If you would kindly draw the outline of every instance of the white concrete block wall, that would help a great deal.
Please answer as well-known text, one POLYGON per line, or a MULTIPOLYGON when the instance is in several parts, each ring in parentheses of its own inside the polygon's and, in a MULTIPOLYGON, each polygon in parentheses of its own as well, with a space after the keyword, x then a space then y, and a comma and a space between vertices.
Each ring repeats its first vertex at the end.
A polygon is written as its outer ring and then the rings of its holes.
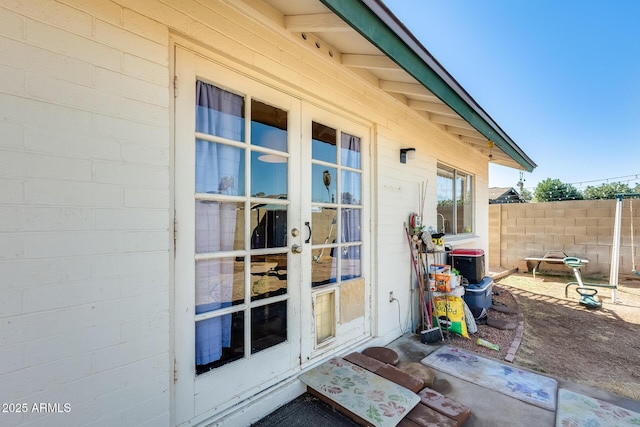
POLYGON ((168 28, 112 2, 31 0, 27 2, 0 1, 0 225, 0 404, 26 404, 27 413, 0 413, 0 425, 60 426, 170 425, 170 383, 171 379, 169 290, 170 200, 169 68, 168 28), (54 403, 43 413, 33 411, 33 404, 54 403))

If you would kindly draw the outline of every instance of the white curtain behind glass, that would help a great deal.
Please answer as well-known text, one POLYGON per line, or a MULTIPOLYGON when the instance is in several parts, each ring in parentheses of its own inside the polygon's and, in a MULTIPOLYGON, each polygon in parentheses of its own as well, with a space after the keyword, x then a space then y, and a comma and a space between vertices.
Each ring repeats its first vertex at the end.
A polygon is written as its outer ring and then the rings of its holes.
MULTIPOLYGON (((239 195, 245 191, 239 188, 242 151, 234 147, 202 140, 196 140, 195 177, 195 193, 239 195)), ((239 96, 197 80, 196 89, 196 131, 242 142, 244 136, 244 126, 242 117, 243 99, 239 96)), ((236 224, 236 204, 201 201, 195 201, 196 233, 196 253, 207 253, 233 250, 236 224)), ((197 314, 231 306, 234 274, 234 261, 228 258, 199 261, 195 263, 196 291, 195 305, 197 314)), ((196 322, 196 365, 202 365, 219 360, 222 354, 222 347, 230 347, 231 327, 231 314, 196 322)))

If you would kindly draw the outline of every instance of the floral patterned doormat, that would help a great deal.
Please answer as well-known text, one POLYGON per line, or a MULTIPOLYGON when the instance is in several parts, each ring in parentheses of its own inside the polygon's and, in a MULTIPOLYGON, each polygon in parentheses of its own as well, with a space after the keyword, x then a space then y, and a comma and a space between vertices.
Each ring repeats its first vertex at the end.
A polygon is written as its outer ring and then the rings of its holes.
POLYGON ((640 426, 640 414, 625 409, 597 399, 589 397, 563 389, 559 389, 558 396, 558 411, 556 417, 556 427, 580 427, 584 426, 597 427, 611 427, 634 426, 640 426))
POLYGON ((448 346, 443 346, 422 360, 421 363, 459 378, 476 384, 548 410, 556 410, 556 399, 557 381, 550 378, 482 357, 470 352, 448 346))
POLYGON ((321 365, 300 375, 299 379, 310 388, 342 406, 342 407, 375 426, 396 426, 412 408, 419 403, 420 399, 418 395, 405 388, 345 360, 341 358, 334 358, 321 365))

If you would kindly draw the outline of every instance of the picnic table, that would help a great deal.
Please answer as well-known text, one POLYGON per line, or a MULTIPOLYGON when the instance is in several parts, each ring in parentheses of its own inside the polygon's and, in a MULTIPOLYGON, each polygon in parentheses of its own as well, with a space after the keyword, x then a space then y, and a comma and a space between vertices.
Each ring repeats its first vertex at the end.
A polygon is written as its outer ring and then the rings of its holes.
MULTIPOLYGON (((549 263, 562 264, 568 256, 566 253, 559 251, 547 251, 543 257, 526 257, 524 261, 532 261, 537 263, 533 269, 533 278, 537 277, 536 276, 536 271, 540 266, 543 262, 549 263)), ((579 259, 584 264, 588 263, 589 261, 585 259, 579 259)))

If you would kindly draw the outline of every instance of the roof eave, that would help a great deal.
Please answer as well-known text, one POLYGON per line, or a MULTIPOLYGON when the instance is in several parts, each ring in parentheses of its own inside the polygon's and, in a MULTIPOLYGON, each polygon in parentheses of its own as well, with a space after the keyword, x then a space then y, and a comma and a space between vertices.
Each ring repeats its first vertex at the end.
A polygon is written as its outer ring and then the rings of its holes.
POLYGON ((463 119, 506 154, 525 170, 531 172, 537 166, 442 66, 380 0, 319 0, 326 6, 412 76, 421 84, 451 108, 463 119))

